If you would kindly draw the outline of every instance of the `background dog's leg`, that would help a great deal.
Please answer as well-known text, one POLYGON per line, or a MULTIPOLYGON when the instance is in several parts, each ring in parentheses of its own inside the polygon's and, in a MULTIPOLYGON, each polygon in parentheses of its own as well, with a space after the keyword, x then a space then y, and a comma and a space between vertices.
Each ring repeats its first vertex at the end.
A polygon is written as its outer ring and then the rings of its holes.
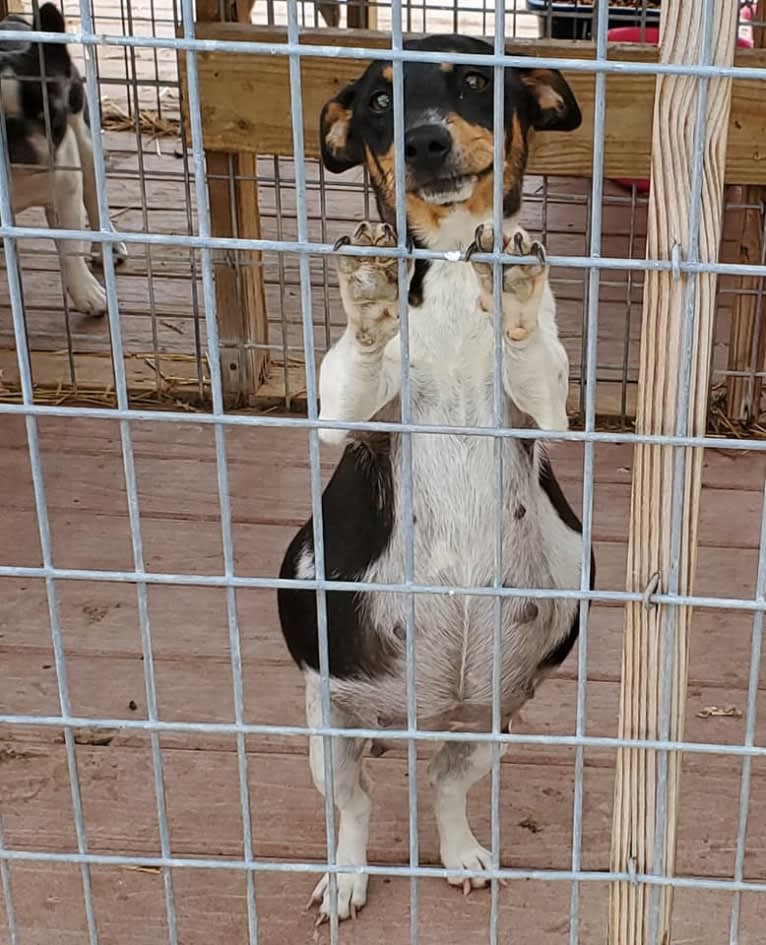
MULTIPOLYGON (((503 313, 503 378, 505 391, 522 412, 531 416, 541 430, 566 430, 568 426, 567 407, 569 360, 558 336, 555 318, 555 301, 548 285, 548 267, 542 245, 531 239, 523 229, 517 227, 503 238, 504 252, 512 255, 537 257, 537 261, 530 264, 511 264, 502 267, 503 277, 502 303, 503 313)), ((494 310, 493 289, 493 268, 490 263, 474 262, 481 283, 480 305, 491 314, 494 310)), ((491 223, 477 228, 475 241, 471 248, 483 252, 492 252, 494 244, 494 233, 491 223)))
MULTIPOLYGON (((362 764, 364 741, 360 739, 334 738, 332 745, 332 753, 334 798, 339 817, 338 839, 336 853, 336 864, 341 865, 365 866, 367 862, 368 831, 371 803, 362 764)), ((337 876, 337 906, 339 919, 351 918, 366 902, 368 876, 364 874, 339 874, 337 876)), ((305 673, 307 726, 316 727, 321 725, 320 681, 316 673, 305 673)), ((326 795, 323 741, 322 737, 310 737, 310 763, 313 780, 322 797, 326 795)), ((319 903, 319 923, 330 917, 329 878, 325 875, 313 891, 310 903, 319 903)), ((333 709, 331 723, 337 727, 345 723, 337 709, 333 709)))
MULTIPOLYGON (((400 359, 398 347, 398 291, 397 260, 392 257, 338 256, 337 263, 340 291, 348 322, 345 333, 324 357, 320 372, 320 419, 351 420, 366 420, 371 418, 398 393, 400 385, 400 359)), ((389 225, 364 222, 357 227, 352 236, 341 239, 336 245, 395 247, 397 243, 396 233, 389 225)), ((320 437, 326 442, 343 443, 345 431, 321 430, 320 437)))
MULTIPOLYGON (((429 767, 429 777, 435 791, 435 811, 440 840, 440 856, 445 869, 457 869, 482 870, 491 868, 491 853, 480 845, 473 833, 467 819, 467 794, 471 787, 492 770, 492 746, 488 743, 470 743, 450 742, 444 744, 434 757, 429 767)), ((478 878, 447 877, 451 885, 462 886, 466 894, 473 888, 485 886, 488 881, 478 878)), ((501 746, 501 754, 507 746, 501 746)))
MULTIPOLYGON (((100 228, 98 201, 91 133, 84 119, 83 114, 79 113, 71 117, 70 122, 78 147, 83 178, 83 197, 90 229, 97 232, 100 228)), ((128 252, 125 243, 121 241, 115 243, 113 247, 113 253, 117 264, 127 259, 128 252)), ((92 247, 92 254, 95 261, 100 262, 102 258, 102 247, 100 243, 94 243, 92 247)))
MULTIPOLYGON (((83 186, 82 175, 79 169, 79 151, 73 131, 69 127, 57 152, 52 193, 53 205, 45 208, 49 226, 81 231, 83 225, 83 186)), ((96 316, 103 315, 107 307, 105 291, 90 271, 85 261, 82 242, 76 240, 56 241, 61 261, 63 281, 75 308, 87 315, 96 316)))

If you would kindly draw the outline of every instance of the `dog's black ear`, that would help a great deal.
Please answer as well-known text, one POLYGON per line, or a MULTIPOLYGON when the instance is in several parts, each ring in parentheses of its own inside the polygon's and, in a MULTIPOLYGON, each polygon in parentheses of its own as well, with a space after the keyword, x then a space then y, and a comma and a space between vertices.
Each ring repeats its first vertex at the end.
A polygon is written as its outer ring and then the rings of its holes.
POLYGON ((320 120, 320 139, 322 160, 325 167, 332 173, 341 173, 362 163, 364 159, 363 143, 353 134, 352 119, 353 106, 358 82, 353 82, 347 86, 335 97, 328 102, 322 110, 320 120))
POLYGON ((51 2, 42 5, 39 9, 39 28, 41 32, 58 33, 65 33, 66 29, 65 20, 58 6, 51 2))
POLYGON ((530 95, 530 112, 531 126, 538 130, 555 131, 572 131, 580 126, 582 118, 580 109, 569 85, 558 70, 540 69, 517 69, 519 77, 530 95))
MULTIPOLYGON (((41 43, 44 54, 46 72, 49 76, 56 75, 70 76, 71 72, 71 60, 67 44, 53 43, 41 43)), ((43 32, 54 33, 66 33, 66 25, 63 15, 58 7, 51 1, 40 6, 35 19, 35 28, 43 32)), ((30 54, 37 58, 39 47, 35 46, 30 49, 30 54)))

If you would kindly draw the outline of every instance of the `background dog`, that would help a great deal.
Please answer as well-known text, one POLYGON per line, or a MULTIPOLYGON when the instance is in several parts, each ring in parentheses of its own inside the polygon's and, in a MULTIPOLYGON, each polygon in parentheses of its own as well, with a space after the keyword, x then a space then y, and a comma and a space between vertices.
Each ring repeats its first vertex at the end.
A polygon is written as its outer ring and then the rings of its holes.
MULTIPOLYGON (((536 130, 569 131, 581 124, 580 109, 559 72, 533 68, 504 70, 504 128, 493 128, 494 72, 491 66, 404 62, 404 162, 408 240, 420 247, 463 252, 465 261, 417 261, 409 279, 410 415, 413 423, 485 427, 494 426, 495 340, 492 267, 469 255, 493 250, 495 234, 492 223, 495 137, 503 135, 503 235, 504 251, 532 260, 502 267, 502 421, 506 426, 567 429, 568 357, 559 341, 544 249, 518 226, 530 134, 536 130)), ((324 570, 327 579, 401 586, 407 579, 408 543, 412 541, 414 583, 448 588, 450 592, 413 595, 417 718, 419 729, 491 731, 493 696, 493 629, 497 612, 492 596, 458 590, 493 587, 498 527, 503 585, 516 588, 579 589, 584 549, 580 523, 560 489, 542 444, 531 439, 503 439, 500 521, 492 437, 412 433, 410 464, 397 434, 320 430, 323 441, 346 445, 343 455, 323 494, 324 570), (411 521, 405 502, 404 483, 412 476, 411 521)), ((339 256, 337 273, 348 326, 322 362, 320 378, 321 419, 400 421, 401 360, 397 261, 390 257, 339 256)), ((404 593, 379 590, 354 593, 329 590, 326 596, 332 725, 380 730, 407 727, 406 632, 409 604, 404 593)), ((375 190, 383 224, 362 223, 339 243, 390 248, 396 246, 392 66, 377 61, 324 107, 319 128, 324 165, 334 173, 365 165, 375 190)), ((567 656, 579 633, 579 607, 572 598, 509 596, 501 600, 500 708, 506 728, 544 676, 567 656)), ((430 766, 442 862, 447 869, 483 871, 492 859, 472 833, 466 815, 466 791, 492 768, 489 742, 447 742, 437 752, 430 766)), ((334 797, 339 810, 338 864, 364 866, 371 801, 361 762, 364 744, 358 739, 339 738, 333 741, 334 797)), ((311 590, 285 589, 279 591, 279 612, 286 644, 305 676, 308 726, 321 726, 317 602, 311 590)), ((313 521, 306 523, 286 550, 281 577, 312 580, 316 575, 313 521)), ((407 43, 409 49, 491 55, 492 46, 467 37, 439 36, 407 43)), ((337 880, 339 917, 345 918, 366 902, 367 876, 340 873, 337 880)), ((325 793, 322 739, 310 739, 311 770, 319 791, 325 793)), ((327 878, 313 891, 323 919, 331 912, 327 878)), ((452 876, 449 881, 467 887, 485 885, 484 878, 452 876)))
MULTIPOLYGON (((100 230, 95 172, 84 83, 70 57, 67 45, 28 43, 4 40, 0 32, 0 92, 8 157, 11 167, 12 202, 14 214, 34 206, 44 207, 49 226, 67 229, 83 229, 83 205, 92 230, 100 230)), ((78 241, 57 241, 64 284, 75 308, 89 316, 103 315, 107 308, 105 291, 88 268, 84 255, 85 247, 78 241)), ((39 29, 44 32, 63 33, 67 30, 62 14, 52 2, 39 8, 39 29)), ((0 30, 31 30, 32 26, 20 17, 12 14, 0 23, 0 30)), ((119 243, 113 247, 118 261, 127 257, 126 245, 119 243)), ((101 254, 98 244, 93 253, 101 254)))

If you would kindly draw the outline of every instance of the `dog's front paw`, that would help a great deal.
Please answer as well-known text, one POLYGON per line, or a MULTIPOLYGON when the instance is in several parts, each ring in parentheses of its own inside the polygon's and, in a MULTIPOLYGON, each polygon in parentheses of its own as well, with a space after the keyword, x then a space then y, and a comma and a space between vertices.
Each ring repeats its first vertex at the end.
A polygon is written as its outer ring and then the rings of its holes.
MULTIPOLYGON (((354 328, 357 341, 365 347, 387 342, 398 332, 398 259, 392 256, 361 256, 339 255, 336 260, 341 295, 349 322, 354 328)), ((359 224, 352 235, 341 237, 335 244, 336 250, 344 245, 392 248, 397 246, 396 231, 388 224, 373 224, 365 221, 359 224)))
POLYGON ((107 310, 107 297, 104 289, 96 279, 86 269, 87 279, 81 278, 68 286, 70 296, 75 309, 88 316, 95 317, 104 315, 107 310))
MULTIPOLYGON (((337 873, 337 913, 339 921, 355 917, 357 910, 361 909, 366 903, 368 878, 367 874, 357 874, 337 873)), ((317 926, 329 920, 332 909, 330 894, 329 877, 326 873, 315 888, 309 902, 309 907, 319 904, 317 926)))
MULTIPOLYGON (((522 227, 517 227, 512 231, 502 236, 502 251, 513 256, 536 256, 536 262, 529 264, 512 263, 502 266, 502 286, 503 332, 507 341, 517 343, 526 341, 535 329, 543 290, 547 279, 548 269, 544 248, 540 242, 531 239, 522 227)), ((480 282, 480 305, 486 312, 494 311, 493 288, 493 267, 492 263, 472 261, 480 282)), ((493 224, 480 224, 476 229, 474 240, 466 252, 466 259, 470 260, 475 252, 489 253, 493 251, 495 238, 493 224)))

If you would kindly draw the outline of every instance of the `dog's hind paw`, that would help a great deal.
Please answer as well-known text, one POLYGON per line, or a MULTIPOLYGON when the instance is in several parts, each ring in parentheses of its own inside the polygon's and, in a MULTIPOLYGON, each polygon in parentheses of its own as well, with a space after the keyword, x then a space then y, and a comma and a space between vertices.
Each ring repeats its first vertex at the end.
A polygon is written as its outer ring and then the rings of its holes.
MULTIPOLYGON (((337 913, 339 921, 356 917, 356 913, 366 904, 368 878, 367 874, 359 874, 337 873, 337 913)), ((315 888, 309 901, 309 907, 319 904, 317 926, 329 920, 332 910, 329 876, 325 874, 315 888)))

